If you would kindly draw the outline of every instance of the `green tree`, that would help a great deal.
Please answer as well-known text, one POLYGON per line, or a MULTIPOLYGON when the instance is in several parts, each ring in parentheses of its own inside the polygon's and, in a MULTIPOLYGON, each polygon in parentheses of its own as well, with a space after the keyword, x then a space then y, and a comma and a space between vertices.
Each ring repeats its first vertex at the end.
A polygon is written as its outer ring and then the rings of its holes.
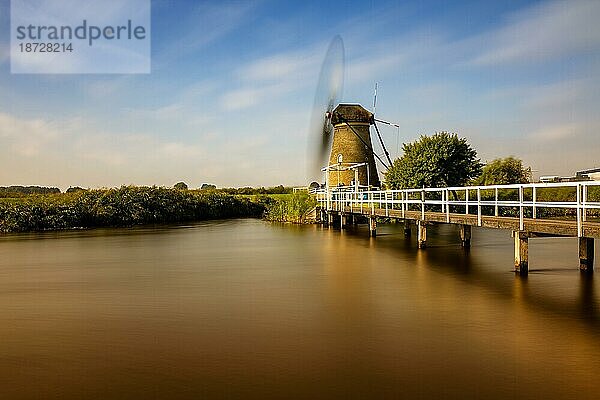
POLYGON ((186 183, 182 182, 179 182, 174 185, 175 190, 176 189, 181 190, 186 190, 188 189, 188 185, 186 183))
POLYGON ((463 186, 481 174, 482 165, 475 150, 471 147, 465 138, 459 138, 456 133, 439 132, 431 136, 422 135, 416 142, 403 144, 404 155, 396 160, 386 174, 385 179, 388 187, 394 189, 430 187, 463 186))
POLYGON ((483 168, 482 174, 475 181, 476 184, 481 185, 495 185, 508 184, 527 183, 531 181, 531 168, 524 168, 522 160, 511 156, 506 158, 498 158, 486 164, 483 168))

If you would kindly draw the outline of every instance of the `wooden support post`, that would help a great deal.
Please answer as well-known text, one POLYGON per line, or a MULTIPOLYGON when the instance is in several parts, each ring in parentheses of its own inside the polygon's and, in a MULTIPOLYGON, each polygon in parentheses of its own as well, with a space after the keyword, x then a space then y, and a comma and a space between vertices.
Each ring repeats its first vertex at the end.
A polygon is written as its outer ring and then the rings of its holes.
POLYGON ((377 225, 377 221, 375 216, 370 216, 369 219, 369 234, 371 237, 375 237, 376 235, 377 225))
POLYGON ((343 230, 346 226, 346 214, 342 213, 340 213, 340 229, 342 229, 343 230))
POLYGON ((471 225, 466 225, 462 224, 464 225, 460 225, 460 238, 462 247, 467 248, 469 248, 471 244, 471 233, 472 229, 471 225))
POLYGON ((515 267, 515 272, 524 275, 528 274, 528 236, 527 232, 521 231, 513 231, 514 243, 515 267))
POLYGON ((419 220, 418 222, 417 220, 417 230, 418 234, 417 239, 417 244, 419 249, 424 249, 426 246, 426 239, 427 241, 426 235, 427 231, 426 230, 426 223, 423 221, 419 220))
POLYGON ((330 213, 329 211, 327 219, 328 226, 333 226, 334 222, 334 215, 331 211, 330 213))
POLYGON ((404 221, 404 234, 406 238, 410 238, 411 234, 411 231, 410 220, 406 219, 404 221))
POLYGON ((580 237, 579 240, 579 251, 580 267, 580 271, 589 273, 593 272, 594 256, 594 238, 580 237))

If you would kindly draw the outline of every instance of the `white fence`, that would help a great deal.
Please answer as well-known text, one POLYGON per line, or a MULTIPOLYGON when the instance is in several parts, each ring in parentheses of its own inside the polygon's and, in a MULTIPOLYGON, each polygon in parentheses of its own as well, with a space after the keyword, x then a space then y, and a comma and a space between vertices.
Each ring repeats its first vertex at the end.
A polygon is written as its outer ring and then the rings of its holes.
MULTIPOLYGON (((481 186, 412 189, 379 191, 357 190, 351 187, 340 187, 316 192, 317 200, 324 209, 330 211, 340 211, 347 207, 360 208, 361 213, 374 214, 375 209, 385 209, 388 217, 390 210, 399 210, 404 218, 407 211, 420 211, 423 221, 427 210, 446 214, 446 222, 450 222, 450 213, 460 213, 477 216, 477 225, 482 226, 482 217, 487 215, 498 217, 506 216, 519 218, 520 229, 524 230, 524 218, 538 219, 538 211, 546 209, 561 209, 574 211, 579 237, 583 232, 583 224, 588 218, 588 214, 599 214, 594 210, 600 210, 600 201, 590 201, 589 191, 593 191, 595 200, 600 199, 600 181, 586 181, 582 182, 548 183, 481 186), (564 197, 572 196, 573 200, 553 200, 544 195, 538 200, 539 195, 544 193, 556 196, 560 188, 564 197), (510 197, 517 199, 506 199, 510 197)), ((565 215, 564 220, 570 219, 565 215)))

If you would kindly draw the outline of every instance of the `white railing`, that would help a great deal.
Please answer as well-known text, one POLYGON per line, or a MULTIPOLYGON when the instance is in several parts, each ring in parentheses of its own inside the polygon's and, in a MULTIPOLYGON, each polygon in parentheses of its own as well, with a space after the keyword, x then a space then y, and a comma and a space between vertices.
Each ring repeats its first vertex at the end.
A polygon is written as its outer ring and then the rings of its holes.
POLYGON ((585 181, 583 182, 546 183, 502 185, 457 187, 369 191, 350 188, 332 188, 315 192, 318 202, 326 211, 343 211, 347 207, 360 208, 361 213, 374 214, 376 209, 385 209, 388 217, 391 210, 400 210, 402 218, 410 211, 421 211, 421 219, 425 220, 425 213, 431 211, 445 214, 446 222, 450 222, 450 213, 477 216, 477 226, 482 226, 482 217, 487 216, 501 217, 506 216, 519 218, 520 230, 524 230, 524 219, 538 219, 538 212, 542 209, 553 209, 574 210, 577 223, 578 236, 583 236, 583 224, 594 210, 600 210, 600 201, 589 201, 589 188, 597 188, 596 199, 600 198, 600 181, 585 181), (543 196, 540 202, 538 195, 546 189, 559 189, 563 188, 563 196, 571 195, 574 200, 549 200, 543 196), (512 196, 516 199, 506 199, 512 196))

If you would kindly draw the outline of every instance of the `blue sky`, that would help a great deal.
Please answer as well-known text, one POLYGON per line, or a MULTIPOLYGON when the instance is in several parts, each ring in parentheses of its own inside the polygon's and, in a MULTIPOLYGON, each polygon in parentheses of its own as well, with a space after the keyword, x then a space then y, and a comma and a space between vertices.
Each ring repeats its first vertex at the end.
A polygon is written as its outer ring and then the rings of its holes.
POLYGON ((96 187, 129 184, 171 185, 182 180, 195 187, 207 182, 220 186, 305 184, 308 178, 308 127, 320 65, 332 36, 341 34, 346 48, 346 69, 343 101, 371 105, 375 81, 379 83, 377 116, 400 124, 400 130, 381 128, 393 158, 398 155, 398 144, 443 129, 467 137, 484 161, 511 155, 519 157, 539 175, 569 174, 578 169, 598 166, 600 79, 600 1, 481 2, 409 1, 313 1, 294 2, 274 1, 236 2, 152 1, 152 74, 143 75, 11 75, 8 51, 10 33, 9 0, 0 0, 0 185, 25 184, 96 187))

